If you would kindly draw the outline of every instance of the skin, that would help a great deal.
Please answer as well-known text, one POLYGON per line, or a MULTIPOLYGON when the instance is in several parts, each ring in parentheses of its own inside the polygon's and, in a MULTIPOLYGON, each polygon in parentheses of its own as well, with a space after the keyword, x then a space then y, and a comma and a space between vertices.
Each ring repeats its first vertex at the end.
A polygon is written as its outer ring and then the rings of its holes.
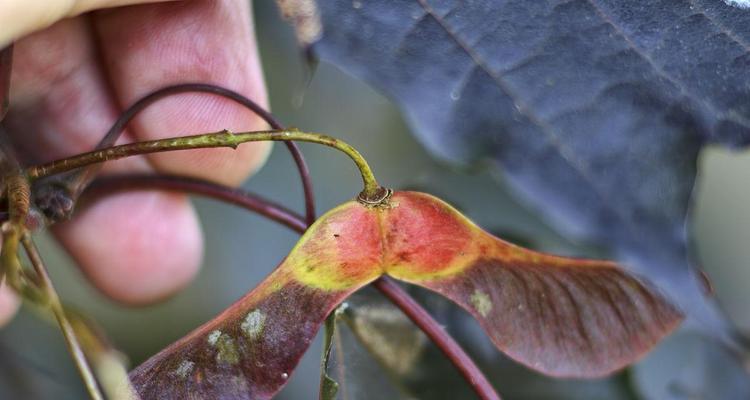
MULTIPOLYGON (((180 82, 210 82, 237 90, 263 105, 268 103, 254 36, 249 3, 241 1, 178 1, 110 8, 149 1, 12 0, 0 2, 0 46, 16 41, 11 92, 11 108, 4 122, 11 138, 25 163, 47 161, 92 149, 124 107, 156 88, 180 82)), ((79 209, 74 219, 52 229, 95 286, 115 300, 131 304, 147 304, 161 299, 184 287, 197 272, 202 256, 203 238, 195 212, 185 196, 151 192, 136 192, 111 196, 79 209)), ((156 103, 137 117, 118 143, 214 131, 225 128, 233 130, 258 130, 267 128, 258 118, 227 100, 204 94, 182 94, 156 103)), ((104 172, 153 171, 180 173, 236 186, 263 164, 270 148, 268 143, 253 143, 234 149, 215 149, 146 156, 118 161, 105 166, 104 172)), ((0 289, 0 324, 9 320, 17 308, 17 301, 4 287, 0 289)))

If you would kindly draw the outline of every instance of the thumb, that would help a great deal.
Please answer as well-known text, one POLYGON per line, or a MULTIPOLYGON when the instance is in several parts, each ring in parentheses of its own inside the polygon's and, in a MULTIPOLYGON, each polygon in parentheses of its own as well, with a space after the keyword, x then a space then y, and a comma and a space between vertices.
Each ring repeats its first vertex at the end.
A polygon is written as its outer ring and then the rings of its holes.
POLYGON ((0 327, 6 324, 14 315, 20 304, 19 300, 11 289, 4 283, 0 283, 0 327))
POLYGON ((172 0, 5 0, 0 2, 0 43, 0 48, 3 48, 12 42, 35 31, 45 28, 62 19, 75 16, 91 10, 105 8, 144 3, 151 3, 172 0))

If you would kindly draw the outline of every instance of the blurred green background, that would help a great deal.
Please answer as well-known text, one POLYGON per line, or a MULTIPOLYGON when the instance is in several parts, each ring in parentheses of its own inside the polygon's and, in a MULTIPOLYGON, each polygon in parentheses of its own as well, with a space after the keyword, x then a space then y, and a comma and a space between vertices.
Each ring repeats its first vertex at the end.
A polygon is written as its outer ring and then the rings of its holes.
MULTIPOLYGON (((273 111, 287 125, 328 133, 350 142, 366 156, 381 182, 393 188, 414 188, 435 194, 451 202, 486 229, 551 253, 603 256, 602 252, 559 236, 530 210, 516 202, 503 186, 502 179, 480 169, 468 171, 453 170, 432 160, 412 137, 396 109, 382 96, 331 66, 322 63, 307 87, 304 63, 288 26, 280 20, 271 2, 255 2, 256 25, 273 111)), ((115 344, 136 364, 212 317, 258 283, 289 251, 298 237, 291 231, 238 209, 203 199, 194 199, 204 226, 207 250, 203 268, 199 278, 183 292, 160 304, 145 308, 125 308, 108 300, 89 286, 61 248, 45 234, 39 236, 40 245, 52 268, 52 275, 63 298, 93 316, 104 327, 115 344)), ((712 279, 719 298, 733 319, 746 330, 750 329, 750 310, 746 305, 750 282, 750 245, 750 154, 708 148, 702 156, 692 226, 696 257, 712 279)), ((0 331, 0 398, 76 399, 84 395, 59 333, 24 310, 10 325, 0 331)), ((357 194, 360 183, 352 163, 345 157, 321 146, 301 144, 311 168, 319 214, 357 194)), ((276 146, 266 166, 244 186, 301 211, 302 195, 295 169, 284 146, 276 146)), ((288 400, 316 398, 320 344, 317 340, 281 395, 288 400)), ((471 342, 470 347, 476 352, 492 352, 491 348, 471 342)), ((670 345, 665 357, 682 347, 670 345)), ((646 374, 655 380, 662 379, 656 374, 646 374)))

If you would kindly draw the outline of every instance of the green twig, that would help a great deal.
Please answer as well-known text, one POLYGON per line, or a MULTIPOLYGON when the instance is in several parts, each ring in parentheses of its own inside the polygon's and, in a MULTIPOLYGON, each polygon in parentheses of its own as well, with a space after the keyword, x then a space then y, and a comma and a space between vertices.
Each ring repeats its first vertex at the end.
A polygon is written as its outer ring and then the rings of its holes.
POLYGON ((235 148, 242 143, 260 141, 300 141, 320 144, 334 148, 343 152, 351 158, 359 169, 364 184, 364 188, 359 197, 365 203, 376 204, 388 198, 390 191, 379 186, 368 164, 359 152, 350 145, 338 139, 323 134, 303 132, 295 129, 287 130, 277 130, 235 133, 226 130, 213 133, 139 142, 111 147, 106 149, 92 151, 67 158, 36 166, 26 169, 25 174, 32 180, 72 170, 94 164, 136 155, 172 151, 204 148, 227 147, 235 148))
POLYGON ((72 356, 76 366, 83 379, 86 389, 93 400, 105 400, 101 392, 92 369, 87 360, 83 349, 74 330, 74 329, 67 317, 64 309, 57 293, 53 286, 49 276, 37 249, 35 245, 28 234, 24 234, 21 240, 25 250, 34 269, 40 279, 41 287, 45 295, 47 301, 47 305, 54 315, 62 332, 69 350, 72 356))
POLYGON ((71 325, 66 316, 58 295, 53 286, 38 251, 32 241, 26 227, 26 222, 30 208, 30 185, 28 181, 23 175, 14 172, 4 177, 4 187, 8 202, 9 212, 9 220, 3 224, 3 239, 2 250, 0 254, 0 268, 7 273, 9 285, 15 289, 22 297, 52 311, 59 325, 75 363, 84 381, 86 387, 92 399, 97 400, 104 400, 93 373, 86 359, 80 344, 71 325), (36 274, 33 280, 26 274, 18 256, 19 250, 19 243, 22 243, 36 274))

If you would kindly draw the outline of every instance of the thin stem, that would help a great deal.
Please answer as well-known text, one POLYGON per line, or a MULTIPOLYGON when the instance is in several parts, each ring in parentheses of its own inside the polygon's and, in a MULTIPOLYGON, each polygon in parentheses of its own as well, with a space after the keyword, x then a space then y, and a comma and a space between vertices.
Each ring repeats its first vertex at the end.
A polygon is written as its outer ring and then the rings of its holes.
POLYGON ((366 336, 371 334, 367 329, 367 323, 364 327, 356 323, 354 314, 358 312, 356 308, 347 308, 346 313, 342 313, 340 318, 347 326, 353 336, 375 360, 378 365, 383 369, 386 376, 390 381, 396 391, 400 394, 399 398, 404 398, 411 399, 415 396, 411 393, 414 390, 409 388, 403 378, 404 374, 399 372, 395 367, 383 359, 383 351, 377 347, 380 342, 371 340, 366 336))
POLYGON ((479 368, 454 339, 441 327, 439 323, 406 292, 388 277, 381 277, 372 284, 405 313, 436 345, 455 366, 468 382, 479 397, 484 400, 500 400, 499 396, 479 368))
POLYGON ((2 225, 2 250, 0 254, 1 263, 0 274, 6 274, 9 285, 17 289, 22 294, 35 299, 39 298, 38 293, 24 283, 23 269, 18 256, 18 247, 23 234, 24 224, 29 211, 30 203, 30 188, 27 181, 17 174, 13 174, 4 178, 5 189, 9 210, 8 216, 9 220, 2 225))
POLYGON ((343 356, 343 342, 339 331, 335 331, 333 336, 335 349, 336 349, 335 353, 336 359, 337 377, 341 391, 341 397, 343 400, 347 400, 351 399, 349 392, 346 375, 344 371, 345 369, 345 362, 343 356))
POLYGON ((13 174, 4 178, 9 211, 9 222, 19 229, 25 224, 27 216, 29 212, 31 203, 30 196, 30 186, 28 181, 18 174, 13 174))
POLYGON ((0 257, 2 261, 2 269, 8 273, 8 283, 26 298, 50 309, 57 320, 72 356, 89 393, 94 400, 104 400, 102 396, 90 367, 70 323, 66 317, 58 295, 53 286, 37 250, 30 238, 25 226, 26 219, 29 212, 30 202, 30 184, 22 175, 16 173, 5 177, 5 188, 8 200, 9 214, 9 220, 3 224, 3 242, 0 257), (32 286, 23 274, 23 270, 18 255, 18 241, 22 243, 36 273, 37 285, 32 286))
POLYGON ((303 132, 295 129, 234 133, 225 130, 221 132, 164 139, 131 143, 80 154, 75 156, 28 168, 25 172, 28 177, 33 180, 47 176, 61 173, 94 164, 136 155, 170 151, 185 150, 201 148, 228 147, 235 148, 242 143, 267 140, 276 141, 287 141, 294 140, 321 144, 340 150, 349 156, 359 168, 364 185, 360 198, 366 201, 376 202, 385 198, 388 191, 379 186, 368 164, 359 152, 350 145, 340 140, 323 134, 303 132))
POLYGON ((333 338, 336 333, 336 322, 339 312, 340 306, 338 307, 326 319, 324 325, 324 341, 320 367, 321 368, 319 382, 319 400, 326 400, 335 399, 339 388, 338 383, 328 375, 328 369, 330 362, 330 357, 332 350, 333 338))
POLYGON ((138 189, 157 189, 177 191, 201 195, 238 206, 262 215, 302 234, 308 226, 300 215, 284 207, 264 198, 245 191, 206 181, 188 177, 163 175, 129 174, 127 175, 115 175, 96 179, 84 192, 84 196, 93 195, 99 195, 114 191, 118 191, 138 189))
MULTIPOLYGON (((274 129, 283 130, 283 126, 273 115, 251 99, 235 91, 211 84, 195 83, 186 83, 161 88, 141 98, 122 113, 97 146, 96 151, 113 146, 131 120, 144 109, 158 100, 176 94, 190 92, 199 92, 212 94, 229 99, 245 107, 261 118, 274 129)), ((313 192, 309 169, 299 148, 293 141, 284 142, 293 158, 299 173, 303 188, 305 203, 305 218, 308 223, 312 223, 315 219, 315 208, 313 192)), ((96 165, 76 172, 70 176, 69 190, 75 199, 94 178, 100 167, 96 165)))
POLYGON ((43 262, 35 245, 28 234, 24 234, 21 240, 28 256, 37 275, 41 281, 41 287, 46 295, 49 306, 55 317, 62 332, 71 355, 89 393, 93 400, 105 400, 100 390, 93 372, 86 358, 82 347, 69 320, 66 315, 57 293, 53 286, 43 262))
MULTIPOLYGON (((439 323, 432 318, 428 312, 408 294, 388 278, 382 277, 372 284, 379 290, 411 319, 434 342, 461 373, 482 400, 500 400, 499 396, 473 361, 447 332, 443 330, 439 323)), ((112 183, 103 182, 100 186, 96 180, 92 186, 93 190, 101 191, 115 189, 122 190, 131 187, 161 187, 158 182, 168 182, 169 189, 185 191, 205 195, 220 200, 225 200, 228 192, 233 196, 242 196, 247 194, 209 182, 203 182, 203 187, 215 187, 211 190, 195 190, 198 186, 191 180, 180 177, 170 176, 154 176, 153 180, 137 176, 112 177, 112 183)), ((273 213, 280 213, 280 207, 254 195, 249 201, 243 201, 229 200, 234 204, 244 207, 248 210, 270 218, 277 221, 273 213), (258 207, 256 203, 262 203, 263 207, 258 207)), ((289 212, 285 217, 292 222, 288 223, 281 222, 286 226, 301 234, 306 230, 306 224, 300 217, 289 212)))

